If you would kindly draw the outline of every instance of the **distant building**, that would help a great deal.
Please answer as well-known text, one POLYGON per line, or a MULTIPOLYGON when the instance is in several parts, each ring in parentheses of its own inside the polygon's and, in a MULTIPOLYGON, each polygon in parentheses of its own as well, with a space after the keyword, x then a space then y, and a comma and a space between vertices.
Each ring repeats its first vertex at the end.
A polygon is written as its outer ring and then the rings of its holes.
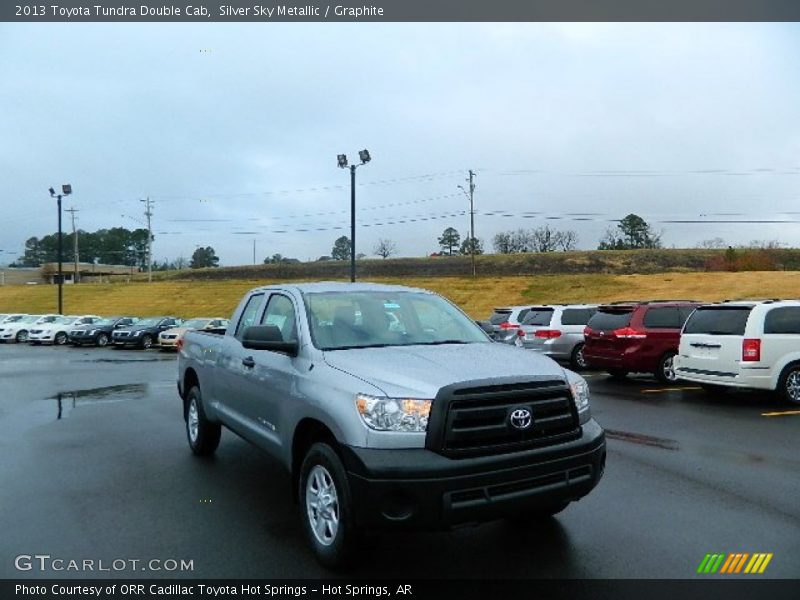
MULTIPOLYGON (((86 283, 93 282, 101 282, 112 276, 118 276, 131 275, 140 271, 139 267, 122 265, 114 265, 87 263, 77 263, 77 281, 86 283)), ((57 283, 58 263, 44 263, 39 267, 40 279, 47 283, 52 284, 57 283)), ((75 283, 75 263, 62 263, 62 273, 64 277, 64 284, 71 284, 75 283)))

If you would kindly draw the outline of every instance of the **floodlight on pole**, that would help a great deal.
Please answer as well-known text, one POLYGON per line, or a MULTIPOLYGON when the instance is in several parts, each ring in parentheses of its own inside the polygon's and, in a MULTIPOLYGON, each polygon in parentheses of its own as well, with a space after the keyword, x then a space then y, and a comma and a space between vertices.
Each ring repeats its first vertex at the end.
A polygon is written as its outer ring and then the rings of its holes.
POLYGON ((62 184, 62 194, 57 194, 52 186, 49 189, 50 196, 57 198, 58 224, 58 244, 57 248, 58 256, 58 273, 57 277, 58 291, 58 314, 63 314, 63 245, 62 222, 62 197, 72 193, 72 189, 70 184, 62 184))
MULTIPOLYGON (((349 165, 351 180, 351 232, 350 247, 351 259, 350 276, 351 282, 355 282, 356 278, 356 246, 355 242, 356 236, 356 191, 356 168, 371 161, 371 157, 368 149, 364 149, 358 152, 361 163, 349 165)), ((345 154, 339 154, 337 157, 339 168, 348 168, 348 162, 345 154)))

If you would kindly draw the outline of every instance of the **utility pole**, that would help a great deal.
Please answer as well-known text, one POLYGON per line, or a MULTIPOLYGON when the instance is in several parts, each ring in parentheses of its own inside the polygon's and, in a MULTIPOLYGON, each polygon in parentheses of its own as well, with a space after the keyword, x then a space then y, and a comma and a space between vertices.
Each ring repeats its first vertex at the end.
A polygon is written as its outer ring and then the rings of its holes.
POLYGON ((147 229, 148 233, 147 244, 147 250, 148 282, 152 282, 152 241, 153 239, 151 226, 152 208, 153 203, 148 196, 147 198, 139 201, 144 202, 146 207, 145 214, 147 221, 147 229))
POLYGON ((476 277, 475 250, 475 238, 474 215, 474 193, 475 185, 473 181, 475 174, 470 168, 469 173, 469 188, 470 210, 470 231, 471 229, 470 238, 472 276, 476 277))
POLYGON ((73 207, 64 211, 71 213, 71 217, 73 237, 74 245, 73 249, 74 255, 74 267, 73 284, 77 284, 79 276, 79 265, 78 240, 75 222, 75 213, 80 211, 73 207))
POLYGON ((465 193, 470 203, 470 236, 469 240, 470 244, 471 264, 472 276, 476 277, 475 250, 475 239, 474 216, 474 193, 475 187, 474 180, 475 174, 471 168, 468 172, 469 176, 468 182, 469 186, 469 191, 465 190, 461 184, 457 186, 465 193))

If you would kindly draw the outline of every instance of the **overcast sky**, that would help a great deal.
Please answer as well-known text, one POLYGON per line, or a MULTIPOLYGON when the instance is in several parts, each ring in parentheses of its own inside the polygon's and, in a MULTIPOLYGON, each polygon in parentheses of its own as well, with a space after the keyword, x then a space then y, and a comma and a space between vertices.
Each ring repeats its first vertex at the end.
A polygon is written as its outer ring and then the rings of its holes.
POLYGON ((198 245, 213 245, 224 265, 251 263, 254 239, 258 261, 275 253, 307 260, 330 253, 334 239, 349 232, 349 174, 336 166, 336 155, 368 148, 374 160, 358 170, 358 250, 370 255, 378 237, 393 239, 401 256, 421 255, 437 250, 436 238, 447 225, 468 234, 468 202, 457 186, 475 169, 476 234, 489 247, 496 231, 545 224, 578 231, 580 248, 594 248, 611 221, 635 211, 663 232, 665 245, 683 247, 717 236, 733 244, 769 238, 800 247, 800 224, 673 224, 670 220, 800 220, 800 27, 796 24, 93 24, 2 24, 0 35, 0 264, 14 260, 28 238, 56 231, 55 201, 48 197, 47 188, 70 182, 75 192, 64 203, 76 209, 80 229, 141 226, 144 196, 154 200, 155 260, 189 257, 198 245))

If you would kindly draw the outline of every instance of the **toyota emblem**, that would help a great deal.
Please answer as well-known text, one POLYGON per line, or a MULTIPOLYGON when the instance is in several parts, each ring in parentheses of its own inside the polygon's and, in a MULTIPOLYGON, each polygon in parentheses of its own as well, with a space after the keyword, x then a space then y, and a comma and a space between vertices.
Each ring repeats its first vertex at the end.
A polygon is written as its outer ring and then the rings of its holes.
POLYGON ((512 411, 509 418, 509 422, 512 427, 518 430, 525 430, 531 427, 533 421, 530 409, 526 408, 517 408, 512 411))

